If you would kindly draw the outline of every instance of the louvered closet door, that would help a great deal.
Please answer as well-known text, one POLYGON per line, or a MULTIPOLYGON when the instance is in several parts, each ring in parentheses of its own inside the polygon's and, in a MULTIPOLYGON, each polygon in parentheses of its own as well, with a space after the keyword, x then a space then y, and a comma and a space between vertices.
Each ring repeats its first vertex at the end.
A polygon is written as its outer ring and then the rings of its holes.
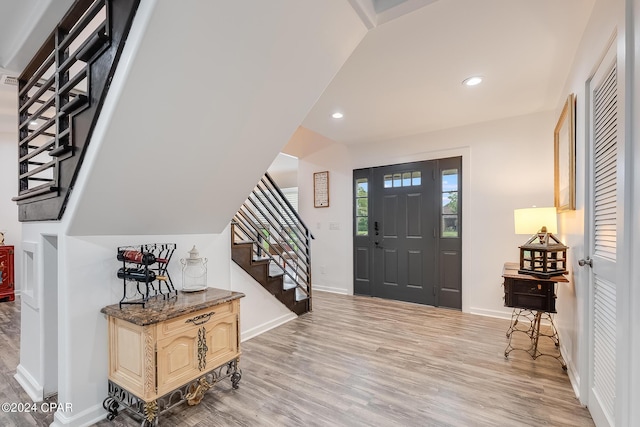
POLYGON ((597 426, 615 426, 616 374, 616 265, 619 222, 617 214, 619 191, 617 174, 618 168, 618 149, 619 133, 618 112, 619 106, 615 49, 613 45, 589 84, 590 106, 590 136, 589 140, 590 162, 588 173, 591 177, 588 190, 590 235, 587 246, 592 254, 591 287, 592 332, 590 362, 590 384, 589 407, 597 426))

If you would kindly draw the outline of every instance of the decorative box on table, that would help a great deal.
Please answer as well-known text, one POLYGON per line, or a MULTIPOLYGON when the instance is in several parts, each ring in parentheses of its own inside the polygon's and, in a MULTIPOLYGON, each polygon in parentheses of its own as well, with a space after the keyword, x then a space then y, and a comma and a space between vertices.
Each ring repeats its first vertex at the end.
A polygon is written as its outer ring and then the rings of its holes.
POLYGON ((554 276, 562 275, 567 273, 566 265, 567 259, 567 247, 558 241, 551 233, 546 236, 549 241, 539 241, 537 236, 532 237, 530 240, 520 247, 520 267, 518 272, 522 274, 528 274, 547 279, 554 276))

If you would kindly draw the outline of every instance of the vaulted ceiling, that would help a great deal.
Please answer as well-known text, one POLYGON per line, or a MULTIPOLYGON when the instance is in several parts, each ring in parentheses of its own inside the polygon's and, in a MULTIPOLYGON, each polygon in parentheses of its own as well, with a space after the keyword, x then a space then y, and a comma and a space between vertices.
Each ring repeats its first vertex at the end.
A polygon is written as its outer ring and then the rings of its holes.
MULTIPOLYGON (((576 48, 590 15, 595 0, 345 0, 350 3, 370 30, 309 113, 302 125, 331 139, 348 144, 363 143, 554 109, 566 95, 563 90, 576 48), (462 86, 461 81, 472 75, 482 75, 484 82, 476 87, 462 86), (336 110, 345 116, 337 121, 330 116, 336 110)), ((0 73, 18 74, 72 2, 68 0, 0 0, 0 68, 0 73)), ((5 104, 1 96, 10 97, 13 89, 0 88, 0 103, 5 104)))
MULTIPOLYGON (((420 3, 419 8, 373 27, 336 76, 303 122, 303 126, 340 143, 354 144, 385 140, 397 137, 555 109, 567 95, 563 90, 579 42, 592 10, 594 0, 439 0, 420 3), (480 85, 469 87, 462 85, 463 79, 480 74, 484 80, 480 85), (330 116, 336 110, 345 116, 337 120, 330 116)), ((387 13, 416 4, 410 0, 382 12, 387 13)))

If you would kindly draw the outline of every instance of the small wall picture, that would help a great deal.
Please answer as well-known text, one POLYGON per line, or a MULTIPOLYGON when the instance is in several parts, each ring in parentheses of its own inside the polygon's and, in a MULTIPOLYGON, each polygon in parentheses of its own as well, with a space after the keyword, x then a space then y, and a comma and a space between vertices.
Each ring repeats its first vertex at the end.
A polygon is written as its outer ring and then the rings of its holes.
POLYGON ((314 207, 317 208, 329 207, 329 173, 330 172, 326 171, 314 173, 314 207))

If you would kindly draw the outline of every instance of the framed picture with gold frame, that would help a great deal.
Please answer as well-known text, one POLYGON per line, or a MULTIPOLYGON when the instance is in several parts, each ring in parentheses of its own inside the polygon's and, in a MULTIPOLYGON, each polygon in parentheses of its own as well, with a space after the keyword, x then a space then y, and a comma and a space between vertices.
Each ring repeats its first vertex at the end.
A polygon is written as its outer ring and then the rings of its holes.
POLYGON ((314 173, 314 207, 316 208, 329 207, 329 173, 330 172, 326 171, 314 173))
POLYGON ((575 100, 575 94, 570 94, 565 103, 555 128, 554 133, 554 201, 557 211, 560 212, 571 210, 575 210, 575 100))

